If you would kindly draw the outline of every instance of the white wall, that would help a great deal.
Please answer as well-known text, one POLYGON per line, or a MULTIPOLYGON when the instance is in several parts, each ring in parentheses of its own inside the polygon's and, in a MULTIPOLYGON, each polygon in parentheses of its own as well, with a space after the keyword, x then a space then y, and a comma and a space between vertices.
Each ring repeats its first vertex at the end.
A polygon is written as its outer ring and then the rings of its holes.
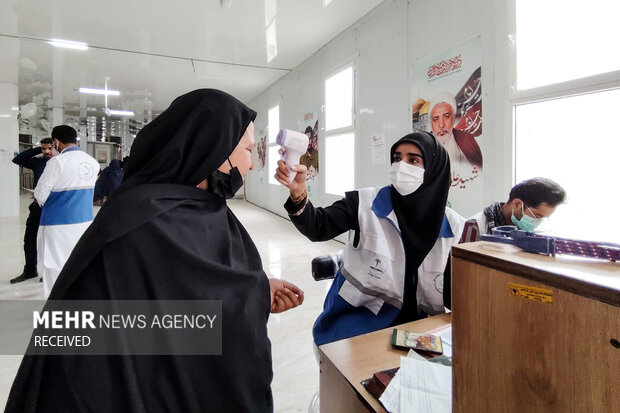
MULTIPOLYGON (((388 184, 389 146, 411 130, 409 69, 412 63, 478 35, 482 38, 483 57, 482 61, 484 140, 481 145, 485 158, 482 198, 460 208, 458 212, 467 217, 496 200, 505 200, 512 183, 512 143, 510 134, 511 116, 508 101, 507 51, 504 5, 492 0, 473 0, 465 2, 449 0, 443 2, 395 0, 385 2, 333 40, 305 62, 248 104, 258 112, 257 123, 267 124, 267 110, 278 102, 281 107, 281 128, 296 129, 300 111, 314 105, 323 105, 323 78, 335 69, 351 60, 355 60, 356 106, 355 188, 388 184), (371 164, 371 135, 385 133, 386 147, 385 164, 371 164)), ((262 171, 254 170, 247 178, 246 196, 249 201, 283 216, 287 215, 282 206, 288 195, 286 187, 268 184, 268 176, 275 172, 266 168, 262 171)), ((321 112, 319 140, 319 170, 324 163, 324 117, 321 112)), ((324 193, 324 181, 319 181, 320 197, 315 204, 328 205, 339 198, 324 193)), ((324 171, 319 177, 324 180, 324 171)))

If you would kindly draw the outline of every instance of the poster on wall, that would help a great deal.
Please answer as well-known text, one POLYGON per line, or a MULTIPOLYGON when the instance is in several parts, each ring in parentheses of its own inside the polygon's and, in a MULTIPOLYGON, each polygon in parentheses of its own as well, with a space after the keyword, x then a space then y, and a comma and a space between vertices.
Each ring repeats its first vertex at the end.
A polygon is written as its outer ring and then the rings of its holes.
POLYGON ((376 134, 371 137, 371 162, 374 164, 385 164, 385 135, 382 133, 379 134, 376 134))
POLYGON ((319 141, 318 137, 319 121, 319 107, 314 107, 300 113, 299 124, 300 131, 308 136, 309 142, 306 153, 301 156, 299 163, 305 165, 308 169, 306 184, 309 199, 314 202, 318 196, 319 169, 319 141))
POLYGON ((259 178, 259 182, 262 184, 264 180, 264 170, 266 166, 266 155, 267 147, 266 143, 267 137, 267 132, 265 124, 260 124, 256 123, 255 126, 255 135, 256 149, 255 153, 256 158, 254 160, 259 178))
POLYGON ((414 131, 419 130, 430 132, 439 140, 447 151, 451 162, 451 186, 449 198, 450 205, 462 214, 469 215, 476 211, 477 205, 472 204, 472 199, 482 199, 482 175, 484 163, 482 148, 484 140, 482 126, 481 37, 478 36, 438 53, 420 60, 412 64, 411 77, 412 126, 414 131))

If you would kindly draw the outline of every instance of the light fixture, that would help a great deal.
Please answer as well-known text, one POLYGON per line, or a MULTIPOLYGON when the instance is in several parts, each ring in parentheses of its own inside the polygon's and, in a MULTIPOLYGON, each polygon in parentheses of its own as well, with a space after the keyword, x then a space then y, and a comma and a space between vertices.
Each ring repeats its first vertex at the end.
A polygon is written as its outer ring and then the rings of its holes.
POLYGON ((78 89, 80 93, 91 94, 109 95, 116 96, 120 95, 120 92, 116 90, 101 89, 83 88, 81 87, 78 89))
POLYGON ((87 50, 88 48, 87 44, 82 42, 70 41, 58 39, 51 39, 48 43, 56 47, 59 47, 80 50, 87 50))
POLYGON ((274 18, 271 22, 266 29, 267 53, 267 59, 268 63, 276 57, 278 53, 277 50, 276 26, 276 19, 274 18))
POLYGON ((106 109, 106 113, 109 115, 128 116, 134 116, 134 112, 133 111, 121 110, 116 110, 106 109))
POLYGON ((0 114, 0 118, 9 118, 13 116, 14 115, 8 114, 0 114))

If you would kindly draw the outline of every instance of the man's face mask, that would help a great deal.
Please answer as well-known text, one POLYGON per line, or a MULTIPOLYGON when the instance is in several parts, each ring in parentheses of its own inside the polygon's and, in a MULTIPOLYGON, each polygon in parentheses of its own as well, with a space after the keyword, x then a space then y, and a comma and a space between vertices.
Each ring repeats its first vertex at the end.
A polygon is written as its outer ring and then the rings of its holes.
MULTIPOLYGON (((524 212, 524 203, 522 203, 522 218, 519 220, 517 220, 514 214, 514 208, 512 211, 511 222, 519 229, 528 232, 532 232, 542 222, 542 218, 534 218, 524 212)), ((527 207, 528 210, 533 214, 531 210, 527 207)))
POLYGON ((228 199, 232 198, 235 194, 243 185, 243 179, 237 167, 233 167, 229 159, 228 159, 231 169, 228 175, 216 169, 207 179, 208 184, 207 186, 207 190, 223 198, 228 199))
POLYGON ((423 183, 424 169, 420 167, 401 161, 392 163, 389 174, 391 183, 400 195, 406 196, 416 191, 423 183))

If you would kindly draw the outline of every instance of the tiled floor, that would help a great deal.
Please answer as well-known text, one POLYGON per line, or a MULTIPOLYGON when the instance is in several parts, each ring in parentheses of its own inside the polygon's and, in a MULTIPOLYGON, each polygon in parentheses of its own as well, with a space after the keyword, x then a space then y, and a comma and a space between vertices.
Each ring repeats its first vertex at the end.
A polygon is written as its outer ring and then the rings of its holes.
MULTIPOLYGON (((312 397, 319 387, 318 367, 313 353, 311 333, 312 324, 320 312, 330 281, 314 282, 310 272, 310 263, 313 257, 341 249, 343 245, 334 241, 313 243, 301 236, 289 221, 260 208, 241 200, 231 200, 228 204, 254 239, 263 260, 263 265, 268 276, 286 279, 300 287, 305 292, 305 301, 302 306, 284 313, 271 316, 268 325, 272 348, 274 377, 272 387, 276 412, 306 412, 312 397)), ((25 195, 21 198, 21 215, 19 219, 0 219, 0 295, 0 299, 43 299, 42 285, 36 278, 14 285, 9 284, 9 280, 21 272, 24 263, 22 241, 28 211, 29 197, 25 195)), ((0 355, 0 406, 4 406, 21 357, 0 355)))

